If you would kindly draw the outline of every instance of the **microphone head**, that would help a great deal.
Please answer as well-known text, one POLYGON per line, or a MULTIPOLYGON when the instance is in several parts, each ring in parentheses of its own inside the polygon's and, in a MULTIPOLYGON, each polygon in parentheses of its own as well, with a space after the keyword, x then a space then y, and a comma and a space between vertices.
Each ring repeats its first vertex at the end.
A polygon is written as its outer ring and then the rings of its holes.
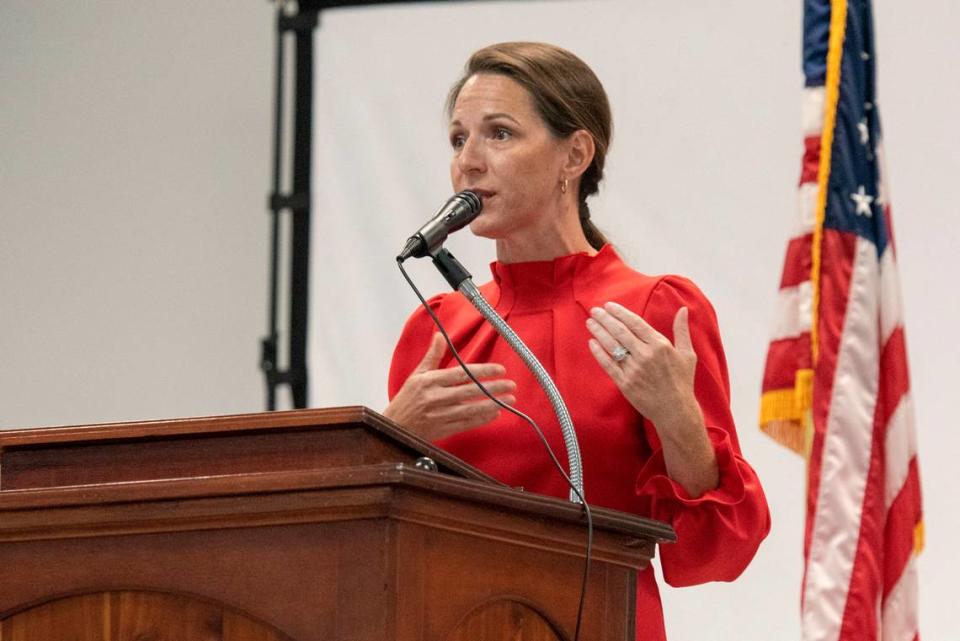
POLYGON ((476 193, 470 190, 464 190, 458 193, 453 197, 469 201, 471 209, 478 215, 482 210, 483 205, 482 200, 476 193))
POLYGON ((482 200, 474 191, 464 190, 451 197, 441 210, 445 212, 443 219, 449 234, 464 227, 477 217, 482 211, 483 205, 482 200))
POLYGON ((446 239, 448 235, 466 226, 481 213, 483 205, 481 199, 475 192, 464 190, 451 197, 430 220, 408 239, 404 248, 396 259, 401 262, 411 257, 423 257, 439 248, 446 239))

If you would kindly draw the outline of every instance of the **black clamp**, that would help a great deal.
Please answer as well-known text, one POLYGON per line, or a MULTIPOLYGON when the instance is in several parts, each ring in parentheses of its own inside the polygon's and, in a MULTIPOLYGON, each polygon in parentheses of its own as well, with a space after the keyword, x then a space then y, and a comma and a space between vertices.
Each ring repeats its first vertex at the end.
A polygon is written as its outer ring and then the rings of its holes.
POLYGON ((261 353, 260 368, 266 377, 268 384, 272 387, 288 384, 293 385, 305 379, 305 368, 293 368, 285 370, 280 370, 277 365, 277 340, 278 338, 276 334, 266 337, 261 340, 261 353))
POLYGON ((284 210, 289 210, 297 214, 309 210, 310 198, 308 193, 301 192, 290 194, 280 194, 274 193, 269 195, 268 202, 268 207, 273 213, 278 213, 284 210))
POLYGON ((279 32, 310 33, 316 28, 319 22, 319 11, 313 10, 291 15, 287 15, 281 12, 278 15, 277 28, 279 32))
POLYGON ((277 334, 266 337, 261 340, 261 353, 260 368, 266 375, 272 384, 280 373, 277 367, 277 334))

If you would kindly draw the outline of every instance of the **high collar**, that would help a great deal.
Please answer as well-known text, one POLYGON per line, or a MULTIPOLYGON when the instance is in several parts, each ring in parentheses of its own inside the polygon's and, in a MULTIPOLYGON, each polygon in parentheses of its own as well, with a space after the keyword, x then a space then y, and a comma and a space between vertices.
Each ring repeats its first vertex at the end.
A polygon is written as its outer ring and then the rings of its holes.
POLYGON ((594 256, 583 252, 559 257, 551 260, 510 263, 492 262, 490 266, 499 294, 495 307, 499 313, 544 311, 551 308, 559 302, 576 300, 577 280, 601 270, 610 263, 621 261, 610 244, 605 244, 594 256))

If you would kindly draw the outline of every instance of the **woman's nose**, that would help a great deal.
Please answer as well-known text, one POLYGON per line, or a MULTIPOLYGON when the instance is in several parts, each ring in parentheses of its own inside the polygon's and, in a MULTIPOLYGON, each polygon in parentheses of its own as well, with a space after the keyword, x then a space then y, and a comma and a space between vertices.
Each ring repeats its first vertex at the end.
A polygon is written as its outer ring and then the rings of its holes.
POLYGON ((486 167, 484 154, 481 146, 477 140, 473 137, 469 137, 464 142, 458 154, 457 161, 459 170, 464 174, 480 172, 484 171, 486 167))

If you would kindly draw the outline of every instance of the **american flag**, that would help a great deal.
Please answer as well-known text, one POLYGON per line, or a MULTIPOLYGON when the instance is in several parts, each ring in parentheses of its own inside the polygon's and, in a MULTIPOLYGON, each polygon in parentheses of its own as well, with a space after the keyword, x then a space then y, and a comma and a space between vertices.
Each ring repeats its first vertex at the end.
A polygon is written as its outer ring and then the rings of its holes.
POLYGON ((878 640, 907 641, 918 639, 916 557, 923 545, 922 512, 912 397, 910 389, 890 207, 885 181, 879 119, 876 103, 872 12, 869 0, 806 0, 804 8, 804 151, 799 192, 799 222, 789 242, 779 293, 775 326, 767 357, 760 419, 762 430, 808 458, 808 475, 801 616, 802 638, 806 641, 878 640))

